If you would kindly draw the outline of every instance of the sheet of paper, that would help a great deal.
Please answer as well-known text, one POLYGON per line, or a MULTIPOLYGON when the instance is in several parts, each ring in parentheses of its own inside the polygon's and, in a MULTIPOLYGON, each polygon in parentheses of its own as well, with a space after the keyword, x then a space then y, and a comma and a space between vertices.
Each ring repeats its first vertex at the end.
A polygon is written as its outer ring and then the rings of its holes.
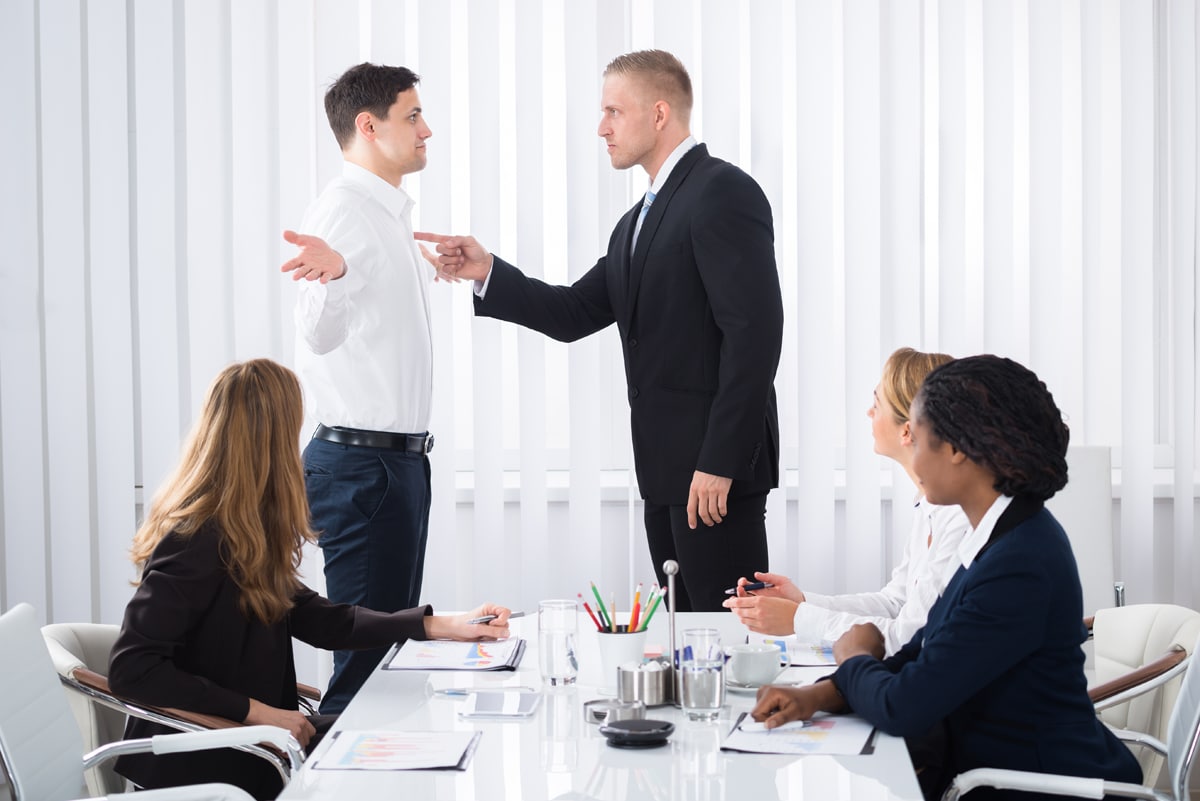
POLYGON ((811 721, 790 723, 769 731, 751 719, 748 714, 744 714, 721 745, 721 749, 758 753, 793 754, 853 755, 861 754, 874 728, 870 723, 855 715, 816 716, 811 721))
POLYGON ((430 769, 464 769, 473 751, 480 732, 463 731, 419 732, 344 730, 336 733, 335 741, 313 766, 313 770, 407 770, 430 769))
POLYGON ((408 640, 384 663, 385 669, 400 670, 492 670, 513 668, 519 662, 521 641, 518 637, 505 640, 482 642, 461 642, 437 640, 426 641, 408 640))

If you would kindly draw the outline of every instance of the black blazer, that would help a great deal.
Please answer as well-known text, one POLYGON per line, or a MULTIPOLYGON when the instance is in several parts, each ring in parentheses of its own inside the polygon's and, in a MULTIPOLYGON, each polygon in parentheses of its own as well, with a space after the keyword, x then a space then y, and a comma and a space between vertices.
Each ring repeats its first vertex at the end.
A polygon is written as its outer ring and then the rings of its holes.
MULTIPOLYGON (((1014 769, 1139 782, 1142 774, 1131 752, 1101 723, 1088 697, 1080 645, 1085 639, 1081 588, 1073 553, 1063 529, 1039 501, 1017 497, 1001 515, 987 544, 969 568, 960 568, 930 612, 926 624, 901 651, 882 662, 861 655, 844 661, 833 677, 852 709, 887 733, 919 738, 941 721, 945 732, 947 777, 979 767, 1014 769)), ((971 797, 1020 801, 1049 801, 1050 795, 978 790, 971 797)))
MULTIPOLYGON (((305 586, 295 594, 293 608, 281 622, 269 626, 243 615, 238 606, 240 591, 225 566, 220 531, 210 523, 188 538, 170 534, 156 548, 144 570, 142 580, 127 607, 121 630, 110 657, 109 682, 114 693, 149 705, 174 708, 244 721, 251 697, 278 708, 297 709, 292 637, 325 649, 383 647, 400 640, 425 638, 423 619, 432 610, 427 606, 391 614, 332 603, 305 586)), ((227 749, 169 756, 129 755, 117 759, 116 770, 138 785, 149 788, 214 781, 232 782, 258 797, 278 792, 279 776, 263 759, 227 749)), ((147 737, 174 731, 137 718, 128 718, 125 738, 147 737)))
POLYGON ((622 216, 611 236, 607 255, 571 286, 552 286, 527 276, 496 256, 485 297, 475 299, 475 313, 524 325, 566 342, 582 338, 615 322, 620 333, 628 385, 634 458, 642 497, 659 504, 685 505, 694 470, 734 479, 731 496, 765 491, 778 485, 778 421, 773 383, 781 348, 783 321, 782 301, 774 253, 772 218, 769 202, 755 181, 735 166, 708 155, 705 145, 696 145, 678 162, 646 215, 632 258, 630 246, 641 202, 622 216))

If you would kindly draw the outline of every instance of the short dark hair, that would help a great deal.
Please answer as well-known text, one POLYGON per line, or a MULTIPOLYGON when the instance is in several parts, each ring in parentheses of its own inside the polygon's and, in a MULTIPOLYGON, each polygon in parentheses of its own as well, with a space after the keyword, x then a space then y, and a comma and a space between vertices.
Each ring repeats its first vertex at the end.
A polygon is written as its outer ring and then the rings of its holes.
POLYGON ((367 111, 382 119, 387 117, 388 111, 395 102, 398 94, 414 87, 421 78, 408 68, 362 63, 347 70, 327 90, 324 100, 328 121, 340 147, 344 150, 355 140, 355 119, 360 112, 367 111))
POLYGON ((1045 383, 1027 368, 1012 360, 991 355, 981 355, 956 360, 937 368, 927 376, 914 403, 920 405, 919 414, 935 435, 993 473, 996 477, 994 488, 1005 495, 1033 497, 1044 502, 1067 484, 1066 452, 1069 439, 1069 430, 1045 383))

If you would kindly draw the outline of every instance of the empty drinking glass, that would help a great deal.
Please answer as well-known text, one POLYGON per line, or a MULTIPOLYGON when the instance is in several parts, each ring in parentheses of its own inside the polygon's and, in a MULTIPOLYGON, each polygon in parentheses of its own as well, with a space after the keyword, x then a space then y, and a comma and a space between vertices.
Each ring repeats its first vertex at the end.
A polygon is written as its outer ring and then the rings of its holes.
POLYGON ((547 600, 539 602, 539 668, 544 681, 553 687, 574 684, 578 674, 578 668, 575 650, 578 614, 576 600, 547 600))

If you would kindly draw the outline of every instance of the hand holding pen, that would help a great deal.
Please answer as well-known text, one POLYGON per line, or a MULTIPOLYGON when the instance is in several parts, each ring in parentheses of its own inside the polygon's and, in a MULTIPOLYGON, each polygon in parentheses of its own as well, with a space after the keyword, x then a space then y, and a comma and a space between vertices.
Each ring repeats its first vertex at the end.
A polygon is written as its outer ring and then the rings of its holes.
POLYGON ((744 577, 739 578, 736 586, 726 590, 726 594, 741 597, 752 595, 760 597, 768 597, 785 598, 798 604, 805 600, 804 593, 795 586, 789 577, 779 574, 755 571, 752 580, 744 577))

